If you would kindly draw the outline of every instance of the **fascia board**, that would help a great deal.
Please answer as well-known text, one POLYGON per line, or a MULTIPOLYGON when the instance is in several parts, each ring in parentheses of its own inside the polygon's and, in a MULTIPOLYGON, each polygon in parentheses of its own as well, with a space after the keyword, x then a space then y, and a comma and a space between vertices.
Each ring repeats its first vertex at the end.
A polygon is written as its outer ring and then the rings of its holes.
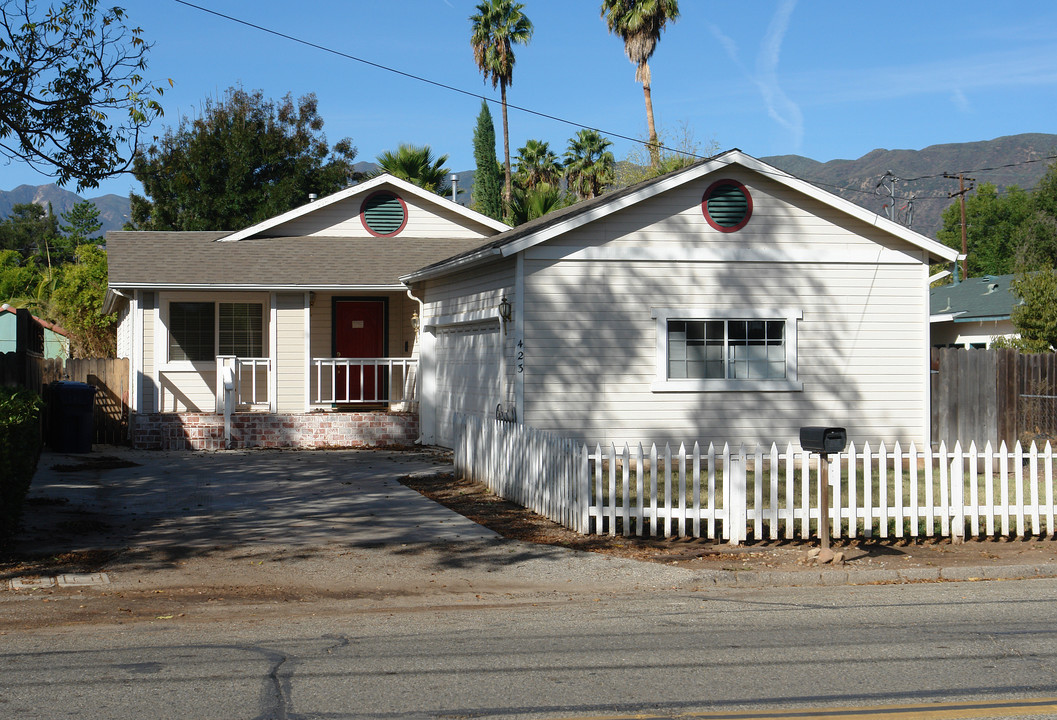
POLYGON ((312 291, 327 291, 331 290, 340 291, 356 290, 361 291, 395 291, 404 292, 406 288, 403 284, 283 284, 236 284, 232 283, 214 284, 190 283, 130 283, 126 282, 116 286, 108 286, 108 293, 112 292, 117 293, 118 289, 137 290, 189 290, 282 292, 291 291, 295 292, 312 291))
POLYGON ((428 269, 421 269, 398 278, 404 286, 416 282, 426 280, 455 271, 463 267, 475 264, 483 259, 492 258, 503 253, 501 248, 490 247, 454 261, 428 269))
POLYGON ((468 219, 500 232, 511 229, 507 225, 448 200, 408 182, 387 174, 384 174, 309 203, 222 238, 217 242, 235 242, 252 237, 267 230, 357 195, 369 193, 380 186, 388 184, 396 187, 402 192, 412 195, 430 204, 438 205, 442 202, 451 204, 448 209, 468 219))

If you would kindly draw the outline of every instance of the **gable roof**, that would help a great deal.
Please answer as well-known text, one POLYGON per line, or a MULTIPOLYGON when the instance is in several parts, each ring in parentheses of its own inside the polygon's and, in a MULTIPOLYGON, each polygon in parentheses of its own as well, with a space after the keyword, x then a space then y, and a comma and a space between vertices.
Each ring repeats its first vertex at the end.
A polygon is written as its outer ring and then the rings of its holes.
POLYGON ((241 230, 233 233, 225 233, 217 240, 221 242, 237 242, 264 235, 270 230, 286 223, 316 212, 334 204, 359 195, 368 195, 380 187, 387 185, 393 186, 403 193, 414 196, 425 204, 441 207, 462 217, 467 220, 483 225, 492 230, 500 232, 508 230, 509 226, 505 224, 389 174, 384 173, 369 180, 352 186, 241 230))
POLYGON ((441 275, 498 255, 506 257, 624 209, 731 165, 736 165, 765 175, 786 186, 869 224, 924 250, 933 259, 953 262, 957 257, 957 251, 763 162, 735 148, 719 155, 699 161, 682 169, 584 201, 534 220, 502 233, 480 247, 420 269, 400 278, 405 284, 441 275))
POLYGON ((1013 308, 1022 302, 1012 290, 1011 285, 1014 275, 1000 275, 969 278, 958 283, 938 286, 930 289, 930 312, 933 322, 949 320, 956 322, 974 322, 1009 319, 1013 308))

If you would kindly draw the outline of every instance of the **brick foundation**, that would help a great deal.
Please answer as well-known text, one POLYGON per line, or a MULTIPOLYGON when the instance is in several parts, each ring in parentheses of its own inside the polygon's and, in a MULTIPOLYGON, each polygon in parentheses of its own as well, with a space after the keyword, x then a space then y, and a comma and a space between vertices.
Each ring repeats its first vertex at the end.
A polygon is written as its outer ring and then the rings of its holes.
MULTIPOLYGON (((293 448, 308 449, 370 447, 412 444, 419 436, 419 415, 412 413, 360 412, 294 414, 236 413, 232 415, 231 449, 260 448, 293 448)), ((134 415, 130 418, 132 446, 138 449, 156 449, 224 450, 224 415, 212 413, 161 413, 144 415, 134 415)))

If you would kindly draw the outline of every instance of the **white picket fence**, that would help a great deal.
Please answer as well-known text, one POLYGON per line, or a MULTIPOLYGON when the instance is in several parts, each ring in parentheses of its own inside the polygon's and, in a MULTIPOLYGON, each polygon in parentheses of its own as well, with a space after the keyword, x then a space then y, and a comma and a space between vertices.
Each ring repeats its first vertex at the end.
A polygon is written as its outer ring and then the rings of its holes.
MULTIPOLYGON (((749 539, 800 539, 818 536, 822 459, 789 444, 783 452, 773 443, 769 448, 681 447, 590 448, 529 427, 495 420, 458 415, 456 419, 455 472, 486 484, 493 492, 579 532, 591 534, 704 537, 737 543, 749 539)), ((828 512, 832 538, 1048 536, 1055 535, 1054 456, 1051 446, 1007 449, 1004 443, 999 449, 955 446, 952 450, 894 446, 890 450, 883 443, 874 450, 868 444, 828 457, 831 502, 828 512)))

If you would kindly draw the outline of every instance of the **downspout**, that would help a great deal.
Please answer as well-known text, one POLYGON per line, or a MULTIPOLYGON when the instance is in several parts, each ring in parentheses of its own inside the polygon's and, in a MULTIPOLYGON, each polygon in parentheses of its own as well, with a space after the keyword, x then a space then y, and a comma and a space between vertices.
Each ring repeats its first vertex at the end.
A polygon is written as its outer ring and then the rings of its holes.
MULTIPOLYGON (((424 302, 420 299, 414 296, 410 285, 405 282, 406 293, 409 298, 417 302, 419 307, 417 315, 419 319, 418 327, 415 330, 415 344, 418 348, 420 352, 419 361, 419 372, 417 382, 421 376, 422 360, 421 349, 422 345, 420 339, 422 328, 422 322, 424 318, 424 302)), ((422 404, 420 398, 419 405, 419 415, 420 433, 419 438, 415 440, 414 444, 419 445, 423 445, 423 437, 421 433, 422 428, 421 419, 421 408, 422 404)))

